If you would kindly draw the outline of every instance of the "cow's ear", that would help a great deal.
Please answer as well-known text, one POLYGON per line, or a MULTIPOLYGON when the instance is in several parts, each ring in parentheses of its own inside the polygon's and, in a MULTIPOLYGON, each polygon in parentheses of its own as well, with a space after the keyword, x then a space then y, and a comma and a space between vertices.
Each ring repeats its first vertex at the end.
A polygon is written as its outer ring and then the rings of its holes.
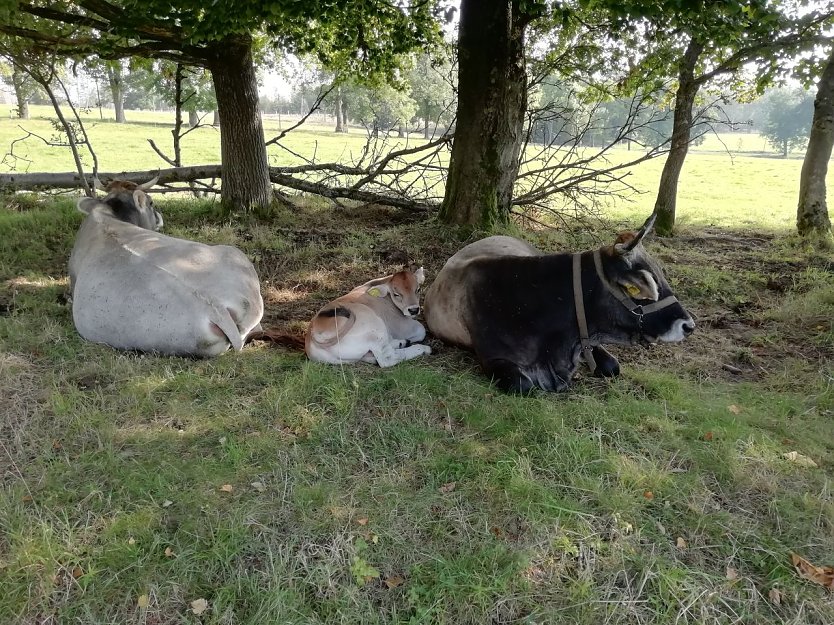
POLYGON ((378 284, 369 288, 366 292, 369 295, 373 297, 383 298, 383 297, 387 296, 390 290, 387 284, 378 284))
POLYGON ((93 208, 101 202, 95 198, 87 197, 83 197, 78 200, 77 205, 77 209, 85 215, 89 215, 93 208))
POLYGON ((418 284, 418 285, 422 285, 425 280, 425 272, 422 266, 413 271, 413 272, 418 284))
POLYGON ((141 209, 148 209, 152 208, 152 204, 150 196, 141 189, 136 189, 133 193, 133 199, 136 206, 141 209))
POLYGON ((659 298, 659 290, 657 282, 653 275, 649 272, 645 270, 640 270, 636 272, 631 272, 622 277, 617 279, 617 283, 626 291, 629 296, 635 299, 657 301, 659 298))

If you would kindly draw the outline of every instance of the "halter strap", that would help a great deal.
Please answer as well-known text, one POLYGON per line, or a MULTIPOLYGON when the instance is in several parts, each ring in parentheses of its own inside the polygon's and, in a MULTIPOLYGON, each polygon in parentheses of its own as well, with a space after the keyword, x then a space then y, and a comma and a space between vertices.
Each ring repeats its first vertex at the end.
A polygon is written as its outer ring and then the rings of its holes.
MULTIPOLYGON (((671 295, 645 306, 636 302, 620 287, 611 283, 606 276, 603 269, 600 250, 596 249, 592 253, 597 275, 607 290, 630 312, 638 317, 638 330, 642 337, 642 320, 643 316, 660 310, 678 302, 675 296, 671 295)), ((581 275, 581 261, 584 253, 573 253, 572 258, 574 302, 575 310, 579 332, 581 354, 592 372, 596 372, 596 363, 592 353, 593 346, 590 340, 587 323, 581 275)))

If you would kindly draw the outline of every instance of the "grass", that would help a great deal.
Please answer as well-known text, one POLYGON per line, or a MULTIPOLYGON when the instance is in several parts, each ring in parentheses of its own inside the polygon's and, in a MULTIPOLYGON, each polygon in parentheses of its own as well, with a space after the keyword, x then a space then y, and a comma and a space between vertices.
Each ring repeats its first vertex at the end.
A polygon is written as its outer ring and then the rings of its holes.
MULTIPOLYGON (((617 349, 624 375, 613 382, 581 377, 567 394, 520 397, 501 394, 482 377, 470 355, 432 340, 433 354, 392 368, 325 366, 263 343, 207 361, 123 353, 79 339, 66 302, 66 263, 81 216, 70 201, 21 195, 0 204, 0 597, 0 623, 174 623, 645 624, 690 623, 834 623, 834 594, 799 578, 790 565, 791 550, 818 564, 834 564, 834 367, 834 257, 796 246, 767 215, 752 228, 744 204, 723 201, 718 229, 693 218, 678 237, 649 242, 682 301, 697 317, 698 330, 684 345, 617 349), (806 468, 783 457, 794 450, 818 463, 806 468), (191 605, 200 598, 209 606, 198 616, 191 605)), ((309 199, 269 221, 218 215, 211 203, 163 198, 159 202, 169 234, 240 246, 256 263, 266 304, 265 325, 300 330, 323 302, 410 259, 425 263, 429 281, 469 235, 384 208, 339 208, 309 199)), ((553 250, 575 245, 572 232, 525 232, 538 245, 553 250)), ((694 153, 688 166, 719 174, 714 155, 694 153)), ((613 219, 640 223, 644 208, 620 207, 613 219)), ((602 228, 582 239, 611 238, 614 230, 602 228)), ((709 194, 716 185, 699 184, 689 192, 709 194)))
MULTIPOLYGON (((760 230, 779 231, 794 227, 801 153, 784 160, 768 150, 765 140, 757 134, 725 133, 707 136, 701 145, 693 146, 682 173, 678 197, 678 222, 680 227, 746 227, 760 230)), ((151 149, 147 139, 153 139, 165 152, 170 151, 172 120, 171 112, 127 111, 128 124, 115 124, 106 116, 101 120, 96 109, 82 114, 99 159, 101 171, 154 169, 167 166, 151 149)), ((296 154, 317 158, 321 162, 347 162, 359 156, 365 141, 365 131, 355 127, 349 135, 336 135, 322 115, 288 135, 281 143, 285 148, 270 145, 269 156, 272 165, 302 164, 296 154)), ((648 215, 652 210, 664 159, 654 159, 630 170, 626 180, 637 191, 624 199, 606 198, 600 206, 606 216, 624 222, 636 214, 648 215)), ((74 167, 66 147, 49 147, 33 136, 14 146, 18 159, 7 156, 0 162, 0 171, 70 171, 74 167)), ((26 136, 21 127, 48 139, 55 134, 50 118, 51 110, 45 106, 31 106, 33 120, 25 122, 10 118, 11 107, 0 108, 0 146, 10 146, 14 140, 26 136)), ((219 132, 210 126, 189 133, 182 141, 182 159, 185 164, 217 163, 220 159, 219 132)), ((265 135, 270 138, 296 120, 268 116, 264 118, 265 135)), ((618 147, 608 155, 613 162, 633 159, 635 152, 618 147)), ((401 145, 405 140, 390 138, 391 146, 401 145)), ((412 136, 407 141, 418 144, 423 138, 412 136)), ((834 188, 834 173, 830 173, 829 185, 834 188)), ((90 167, 90 158, 86 155, 85 164, 90 167)))

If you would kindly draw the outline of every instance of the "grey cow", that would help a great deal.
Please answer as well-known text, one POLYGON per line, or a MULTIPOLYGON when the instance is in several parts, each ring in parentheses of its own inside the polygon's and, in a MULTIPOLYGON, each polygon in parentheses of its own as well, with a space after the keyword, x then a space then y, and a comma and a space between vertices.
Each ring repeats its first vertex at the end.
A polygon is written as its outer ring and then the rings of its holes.
POLYGON ((249 332, 259 330, 264 308, 258 277, 252 263, 239 249, 224 245, 211 245, 167 236, 158 232, 163 220, 145 191, 154 181, 141 185, 114 180, 103 199, 81 198, 77 206, 86 216, 78 233, 69 262, 73 320, 80 335, 90 341, 106 344, 118 349, 147 351, 180 356, 213 357, 232 347, 240 351, 249 332))

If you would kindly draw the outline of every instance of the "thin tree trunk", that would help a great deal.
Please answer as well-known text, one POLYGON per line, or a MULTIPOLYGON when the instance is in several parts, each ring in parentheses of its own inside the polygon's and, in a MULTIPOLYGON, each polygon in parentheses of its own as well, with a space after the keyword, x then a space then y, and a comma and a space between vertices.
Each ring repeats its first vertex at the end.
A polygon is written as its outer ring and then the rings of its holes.
POLYGON ((181 137, 182 121, 182 85, 184 77, 183 74, 183 65, 177 62, 175 73, 175 125, 172 131, 173 141, 174 158, 173 163, 174 167, 181 167, 181 145, 180 141, 181 137))
POLYGON ((342 99, 341 88, 340 86, 336 88, 336 96, 334 110, 335 108, 336 126, 334 131, 337 133, 343 133, 344 131, 343 121, 342 114, 342 99))
POLYGON ((218 111, 216 109, 213 111, 213 115, 212 126, 217 127, 221 126, 220 125, 220 120, 218 111))
POLYGON ((340 97, 341 105, 342 127, 342 133, 349 133, 349 126, 347 110, 347 103, 343 97, 340 97))
POLYGON ((256 75, 252 55, 252 40, 248 35, 224 40, 216 45, 209 66, 213 78, 221 126, 222 202, 227 208, 248 209, 264 209, 271 204, 273 195, 270 179, 263 127, 259 106, 256 75))
POLYGON ((17 114, 20 119, 27 120, 30 118, 29 105, 25 84, 26 78, 25 74, 17 68, 13 69, 12 80, 17 102, 17 114))
POLYGON ((188 110, 188 123, 189 127, 193 128, 199 124, 199 117, 198 112, 193 110, 188 110))
POLYGON ((783 158, 787 158, 789 150, 788 149, 788 140, 784 139, 782 143, 782 154, 783 158))
POLYGON ((834 48, 832 51, 820 80, 814 104, 814 115, 807 149, 801 172, 799 198, 797 216, 797 228, 800 235, 805 236, 817 235, 831 242, 831 224, 828 212, 826 193, 826 180, 828 165, 834 145, 834 48))
POLYGON ((694 74, 698 59, 704 48, 702 44, 693 39, 689 43, 680 64, 673 120, 673 128, 670 149, 662 173, 654 210, 657 215, 655 229, 658 234, 669 236, 673 233, 676 217, 676 203, 678 183, 689 146, 692 123, 692 113, 699 86, 694 74))
POLYGON ((462 0, 458 47, 459 51, 457 122, 444 199, 438 216, 442 221, 491 228, 495 223, 508 223, 514 184, 518 171, 526 103, 526 78, 524 52, 524 31, 530 17, 521 11, 518 0, 462 0))
POLYGON ((403 123, 399 123, 398 126, 398 135, 397 133, 398 138, 404 138, 406 135, 405 128, 403 123))
POLYGON ((115 115, 115 119, 117 123, 125 123, 126 121, 124 110, 124 91, 121 67, 119 61, 107 62, 107 71, 108 81, 112 97, 115 115))
POLYGON ((425 124, 423 136, 427 140, 430 138, 429 127, 430 120, 428 112, 430 109, 430 101, 427 97, 424 102, 424 106, 425 116, 424 120, 425 124))

